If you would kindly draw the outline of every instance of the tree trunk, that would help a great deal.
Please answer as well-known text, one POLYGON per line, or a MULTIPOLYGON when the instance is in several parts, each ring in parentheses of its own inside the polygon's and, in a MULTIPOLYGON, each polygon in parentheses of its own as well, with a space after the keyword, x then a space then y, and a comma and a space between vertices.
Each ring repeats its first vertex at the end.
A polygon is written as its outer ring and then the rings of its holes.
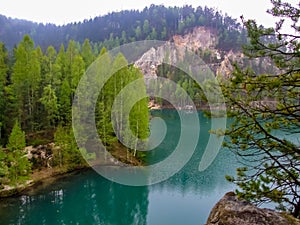
POLYGON ((292 214, 295 218, 299 218, 300 208, 300 199, 295 206, 294 209, 294 210, 292 214))

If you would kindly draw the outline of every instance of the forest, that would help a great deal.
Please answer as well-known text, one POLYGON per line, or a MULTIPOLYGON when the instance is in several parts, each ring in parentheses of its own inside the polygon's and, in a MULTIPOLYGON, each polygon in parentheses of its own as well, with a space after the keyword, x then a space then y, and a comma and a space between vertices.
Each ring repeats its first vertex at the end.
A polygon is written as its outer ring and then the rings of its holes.
POLYGON ((39 24, 22 20, 8 18, 4 16, 0 16, 0 25, 1 29, 0 36, 0 41, 4 42, 9 50, 14 48, 22 39, 25 34, 28 34, 34 41, 44 52, 50 44, 58 51, 61 44, 67 45, 70 39, 82 44, 86 38, 90 40, 93 50, 98 54, 104 45, 108 50, 115 46, 136 41, 149 39, 154 40, 170 40, 176 34, 183 34, 187 32, 195 26, 203 26, 213 28, 218 34, 219 38, 218 48, 224 50, 240 50, 242 45, 246 40, 246 32, 242 25, 226 14, 224 15, 220 12, 212 8, 198 6, 196 9, 188 5, 181 7, 166 7, 162 5, 152 5, 145 8, 141 11, 135 10, 129 10, 118 12, 114 12, 81 22, 68 24, 61 26, 57 26, 53 24, 39 24))
MULTIPOLYGON (((53 153, 52 166, 68 165, 71 169, 79 165, 86 165, 76 144, 71 126, 71 108, 77 85, 87 68, 98 58, 108 50, 123 44, 141 40, 170 40, 174 34, 184 34, 190 31, 194 26, 205 26, 217 32, 219 37, 218 48, 223 51, 234 50, 239 50, 241 43, 246 41, 246 32, 236 20, 213 9, 207 7, 194 9, 190 6, 178 7, 169 7, 152 5, 141 11, 134 10, 115 12, 99 17, 81 22, 58 26, 51 24, 39 24, 22 20, 0 17, 1 30, 0 35, 0 81, 0 138, 2 147, 0 156, 1 160, 0 183, 7 183, 16 182, 30 174, 32 169, 36 169, 40 166, 38 161, 33 159, 30 162, 23 157, 22 150, 25 146, 36 146, 53 142, 62 147, 53 153)), ((108 147, 118 143, 110 120, 111 108, 114 98, 124 86, 131 81, 142 77, 141 72, 133 66, 129 66, 113 76, 107 83, 99 96, 96 113, 98 132, 108 147)), ((197 102, 205 101, 205 97, 198 86, 184 74, 167 66, 162 66, 159 70, 159 76, 169 77, 180 84, 192 97, 197 102)), ((130 126, 134 134, 141 138, 145 138, 149 135, 147 98, 137 104, 131 113, 130 126)), ((126 60, 122 55, 117 58, 109 60, 112 65, 126 60)), ((138 154, 134 151, 131 153, 143 159, 143 154, 138 154)), ((200 56, 206 52, 199 52, 200 56)), ((181 95, 177 91, 175 95, 181 95)))
MULTIPOLYGON (((58 52, 50 45, 44 54, 40 47, 35 47, 33 40, 26 34, 23 39, 14 50, 14 59, 10 58, 3 44, 1 44, 0 58, 1 78, 1 101, 0 105, 1 115, 1 143, 3 147, 0 151, 0 184, 15 183, 26 179, 33 169, 41 168, 40 162, 34 158, 30 160, 24 156, 24 148, 29 145, 34 146, 44 145, 54 142, 59 148, 54 149, 50 167, 64 167, 67 171, 80 167, 87 166, 81 154, 89 154, 82 149, 78 149, 71 126, 72 120, 72 103, 78 83, 87 68, 96 58, 107 54, 104 47, 98 56, 93 53, 90 43, 87 39, 79 47, 74 41, 70 41, 66 49, 62 46, 58 52)), ((102 91, 99 95, 95 112, 98 132, 105 145, 109 148, 116 147, 118 141, 113 129, 110 115, 115 97, 128 83, 143 77, 140 71, 133 66, 126 66, 114 74, 106 83, 102 91)), ((148 100, 144 99, 138 102, 130 112, 130 120, 128 125, 135 135, 140 138, 146 138, 148 134, 148 100)), ((107 56, 106 67, 113 68, 119 65, 127 65, 126 59, 120 54, 114 58, 107 56)), ((126 159, 133 154, 139 157, 136 153, 124 148, 126 159)), ((126 139, 126 133, 117 136, 126 139)))
MULTIPOLYGON (((115 98, 126 85, 135 80, 143 78, 142 72, 133 65, 129 65, 124 56, 120 54, 113 58, 107 52, 117 46, 139 40, 172 40, 173 34, 186 34, 195 26, 205 26, 217 33, 218 39, 216 48, 225 52, 235 52, 242 51, 245 59, 254 61, 263 66, 268 66, 272 69, 267 71, 248 63, 241 66, 238 62, 234 62, 230 76, 220 84, 225 98, 231 123, 226 130, 209 131, 214 134, 227 136, 223 146, 246 160, 245 166, 237 169, 236 176, 226 176, 227 180, 237 185, 236 195, 256 204, 274 202, 278 210, 290 212, 294 217, 299 218, 300 212, 299 138, 294 136, 299 135, 299 80, 299 55, 300 43, 299 27, 300 9, 288 3, 277 0, 271 0, 273 7, 267 12, 278 20, 270 29, 257 24, 255 20, 245 20, 241 17, 242 23, 213 9, 199 7, 195 9, 190 6, 178 7, 150 6, 141 11, 136 10, 116 12, 81 22, 58 26, 51 24, 40 24, 0 16, 0 138, 0 189, 7 185, 21 183, 29 178, 32 170, 39 168, 40 162, 28 159, 23 150, 27 145, 36 146, 54 143, 59 147, 54 148, 50 166, 63 168, 68 171, 87 166, 81 155, 97 159, 97 156, 77 147, 72 127, 72 105, 78 85, 82 76, 91 64, 100 57, 104 58, 108 68, 113 68, 119 65, 126 65, 107 81, 98 98, 95 110, 95 117, 98 134, 111 152, 118 148, 117 156, 123 155, 122 161, 132 163, 133 157, 142 165, 145 155, 134 148, 129 149, 121 145, 118 139, 130 139, 126 132, 118 132, 129 128, 135 136, 145 140, 149 135, 149 121, 148 98, 137 102, 131 110, 128 123, 118 123, 123 129, 118 129, 116 134, 110 117, 115 98), (287 20, 292 31, 287 32, 283 28, 287 20)), ((159 65, 157 74, 175 81, 189 94, 194 102, 200 105, 206 100, 197 84, 180 71, 167 65, 159 65)), ((210 52, 200 50, 196 53, 209 63, 215 62, 210 52)), ((215 83, 209 83, 206 87, 213 91, 215 83)), ((175 96, 182 93, 169 91, 175 96)), ((141 90, 145 92, 144 83, 141 90)))

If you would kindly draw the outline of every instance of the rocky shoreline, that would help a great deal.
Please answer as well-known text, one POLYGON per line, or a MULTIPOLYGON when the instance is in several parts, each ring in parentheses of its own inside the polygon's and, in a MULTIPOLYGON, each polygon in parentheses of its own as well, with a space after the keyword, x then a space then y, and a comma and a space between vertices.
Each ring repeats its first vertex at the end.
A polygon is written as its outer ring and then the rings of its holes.
POLYGON ((118 158, 118 160, 96 160, 95 161, 78 165, 76 167, 68 168, 68 165, 63 165, 63 167, 55 166, 51 166, 51 161, 53 157, 53 149, 58 147, 53 143, 48 143, 50 144, 36 146, 36 147, 31 146, 27 146, 24 151, 29 160, 34 161, 33 170, 28 180, 18 183, 14 185, 8 184, 2 184, 2 189, 0 189, 0 198, 4 198, 17 196, 21 195, 28 190, 42 185, 47 185, 47 183, 54 183, 56 180, 66 176, 72 176, 73 174, 86 169, 90 169, 95 166, 119 166, 119 160, 124 163, 137 166, 143 164, 138 158, 131 157, 127 160, 127 155, 121 145, 116 144, 110 152, 112 156, 118 158))
POLYGON ((15 186, 9 185, 4 185, 4 187, 0 192, 0 198, 4 198, 13 197, 21 195, 25 192, 32 188, 42 185, 54 183, 56 180, 61 178, 65 176, 70 176, 77 171, 90 168, 91 167, 85 166, 87 167, 78 168, 74 170, 70 171, 62 170, 64 169, 54 168, 46 168, 39 171, 35 171, 31 176, 31 179, 24 182, 24 183, 13 185, 15 186))
POLYGON ((207 220, 206 225, 255 225, 300 225, 300 220, 295 218, 287 213, 283 213, 272 210, 271 209, 259 208, 255 206, 244 200, 240 200, 233 192, 230 192, 225 194, 223 198, 213 207, 207 220))

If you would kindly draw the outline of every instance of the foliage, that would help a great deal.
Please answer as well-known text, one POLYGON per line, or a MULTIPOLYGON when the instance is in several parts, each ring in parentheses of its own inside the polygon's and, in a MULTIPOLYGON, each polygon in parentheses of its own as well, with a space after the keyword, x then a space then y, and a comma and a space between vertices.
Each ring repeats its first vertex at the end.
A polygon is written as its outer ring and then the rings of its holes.
POLYGON ((85 165, 85 162, 82 156, 80 151, 77 146, 76 141, 74 137, 73 130, 69 127, 65 127, 59 126, 56 131, 54 135, 54 139, 55 143, 57 146, 54 150, 53 156, 54 164, 59 166, 60 167, 68 167, 65 169, 70 170, 78 168, 79 168, 85 165))
MULTIPOLYGON (((53 150, 52 166, 58 166, 70 170, 87 165, 84 159, 96 159, 96 155, 90 153, 85 149, 78 149, 71 126, 72 117, 71 112, 72 103, 77 86, 84 72, 97 57, 89 40, 87 38, 82 45, 72 40, 68 44, 66 50, 63 44, 57 53, 53 46, 48 46, 44 52, 36 45, 29 35, 25 35, 21 41, 14 50, 14 54, 10 57, 2 42, 0 45, 0 139, 6 148, 0 150, 0 183, 7 182, 17 183, 22 179, 27 177, 31 170, 31 166, 24 151, 25 145, 25 134, 22 130, 26 132, 27 143, 35 145, 44 144, 44 138, 40 139, 39 134, 46 134, 46 140, 54 140, 58 147, 53 150)), ((126 59, 121 54, 111 62, 111 67, 107 67, 110 61, 105 66, 108 70, 121 65, 126 65, 123 69, 117 72, 105 87, 95 110, 98 129, 100 136, 106 145, 112 145, 118 141, 111 122, 111 107, 116 96, 128 83, 143 76, 137 68, 128 68, 126 59)), ((130 120, 134 124, 135 135, 144 138, 148 125, 147 101, 146 100, 133 110, 135 118, 130 120)), ((100 54, 104 54, 107 50, 103 49, 100 54)))
MULTIPOLYGON (((96 113, 97 126, 99 135, 104 145, 110 146, 118 140, 116 139, 130 143, 131 148, 134 149, 134 155, 136 154, 137 146, 131 142, 133 142, 132 137, 128 134, 132 132, 134 136, 145 140, 148 136, 149 125, 148 104, 147 98, 136 103, 131 110, 129 116, 129 121, 123 116, 126 108, 126 104, 134 95, 146 93, 146 89, 144 81, 140 82, 137 88, 125 94, 121 92, 125 86, 134 81, 143 77, 139 69, 127 65, 128 63, 122 54, 118 54, 114 59, 106 59, 107 63, 103 69, 104 70, 111 68, 114 73, 105 84, 99 96, 97 106, 98 104, 98 110, 96 113), (115 109, 112 108, 114 103, 118 105, 115 109), (120 94, 120 98, 115 99, 120 94)), ((127 148, 127 157, 129 152, 127 148)))
MULTIPOLYGON (((145 8, 141 11, 135 10, 128 10, 117 12, 113 12, 103 16, 77 23, 72 23, 62 26, 56 26, 52 24, 38 24, 0 16, 0 24, 3 24, 2 28, 3 30, 0 35, 0 40, 6 43, 9 49, 21 41, 20 37, 28 33, 39 46, 44 50, 49 46, 53 45, 57 51, 61 44, 67 45, 70 40, 74 40, 78 43, 83 43, 87 37, 91 41, 91 45, 95 52, 99 52, 104 46, 110 49, 119 45, 130 42, 150 39, 163 40, 170 40, 174 34, 184 34, 189 30, 196 26, 202 26, 209 27, 218 34, 219 38, 218 48, 225 50, 236 50, 240 48, 240 44, 245 42, 246 35, 238 22, 227 15, 222 15, 220 12, 208 7, 200 7, 194 8, 190 5, 186 5, 182 7, 166 7, 162 5, 152 5, 145 8)), ((89 53, 89 46, 84 45, 82 50, 84 57, 84 61, 88 63, 89 53)))
MULTIPOLYGON (((151 5, 142 11, 133 10, 113 13, 87 21, 59 26, 51 24, 36 24, 0 16, 0 22, 3 26, 0 38, 6 45, 9 51, 0 42, 0 136, 1 144, 9 149, 17 145, 18 141, 23 142, 7 155, 5 149, 1 150, 0 157, 5 162, 0 165, 0 175, 6 174, 13 179, 27 174, 29 170, 22 151, 23 145, 24 133, 19 133, 19 139, 10 140, 15 134, 14 121, 19 121, 19 129, 26 132, 27 143, 41 143, 36 134, 41 133, 49 134, 48 141, 54 138, 59 147, 54 152, 54 162, 59 166, 67 165, 71 168, 84 164, 81 154, 89 158, 95 157, 84 149, 78 149, 70 128, 72 119, 71 108, 77 86, 84 72, 99 55, 105 54, 106 50, 129 42, 149 39, 170 40, 174 34, 184 34, 196 26, 206 26, 221 37, 217 46, 222 50, 238 50, 235 40, 245 41, 245 33, 236 20, 207 7, 195 9, 188 5, 181 7, 168 7, 151 5), (17 165, 21 167, 13 172, 13 165, 17 165), (13 162, 16 158, 22 160, 13 162), (53 130, 57 130, 54 137, 53 130)), ((121 54, 114 58, 108 58, 106 66, 108 70, 123 66, 108 81, 102 90, 95 109, 96 122, 99 135, 106 146, 113 146, 118 140, 117 136, 129 142, 136 142, 131 146, 134 155, 144 155, 137 151, 137 143, 135 137, 128 135, 130 130, 136 138, 145 139, 149 134, 147 99, 143 99, 136 103, 130 112, 129 121, 124 120, 122 111, 125 107, 126 100, 133 97, 134 93, 123 96, 119 99, 120 108, 113 111, 112 106, 116 97, 127 84, 142 77, 141 72, 133 66, 128 66, 125 58, 121 54), (111 116, 112 112, 116 114, 116 128, 114 132, 111 116)), ((206 99, 198 85, 181 71, 165 66, 161 66, 161 74, 178 83, 175 92, 173 88, 165 89, 172 98, 183 96, 181 86, 197 104, 201 105, 206 99)), ((199 55, 204 58, 210 63, 215 63, 216 58, 213 52, 207 51, 199 51, 199 55)), ((145 93, 145 87, 142 83, 139 88, 140 93, 145 93)), ((186 106, 186 100, 182 98, 181 106, 186 106)), ((153 88, 160 89, 159 84, 154 84, 153 88)), ((132 150, 127 149, 127 154, 132 150)))
POLYGON ((8 174, 8 178, 13 182, 17 182, 21 179, 28 176, 31 171, 31 165, 26 155, 25 154, 24 149, 26 145, 25 140, 25 134, 21 129, 19 125, 19 122, 16 121, 11 133, 9 137, 9 141, 7 145, 8 153, 7 152, 8 174))
POLYGON ((7 84, 7 79, 8 69, 9 69, 7 64, 8 62, 8 54, 5 48, 3 43, 0 43, 0 142, 1 144, 2 134, 4 130, 2 128, 6 123, 5 124, 7 118, 5 116, 6 99, 5 98, 5 87, 7 84))
POLYGON ((238 196, 256 203, 275 202, 280 210, 289 210, 295 217, 299 217, 300 211, 300 148, 299 141, 300 113, 299 89, 300 81, 300 58, 299 51, 300 47, 299 20, 300 10, 290 4, 276 0, 272 0, 273 8, 268 12, 280 20, 275 27, 266 29, 257 25, 254 20, 245 21, 249 36, 250 44, 244 47, 244 53, 250 58, 267 58, 273 63, 276 72, 272 73, 259 74, 250 68, 241 70, 237 65, 230 82, 224 85, 224 92, 228 101, 228 108, 232 110, 235 119, 226 133, 230 139, 225 145, 236 152, 241 157, 246 166, 238 169, 236 177, 227 177, 227 179, 235 183, 240 187, 237 191, 238 196), (284 23, 291 24, 291 28, 287 34, 283 29, 284 23))
POLYGON ((5 153, 2 147, 0 149, 0 189, 2 189, 4 182, 5 184, 5 179, 8 175, 9 174, 8 170, 7 161, 7 156, 6 151, 5 153))
POLYGON ((57 98, 55 92, 50 84, 49 86, 44 87, 43 91, 43 95, 41 99, 40 97, 40 102, 44 105, 45 109, 47 112, 47 121, 49 122, 49 126, 52 125, 54 125, 57 118, 58 108, 57 98))
POLYGON ((40 68, 40 63, 38 59, 37 49, 34 49, 34 43, 32 39, 26 34, 23 39, 15 50, 15 57, 16 61, 13 67, 12 81, 12 85, 13 93, 15 94, 16 104, 18 110, 18 117, 23 127, 29 128, 30 130, 34 130, 34 120, 37 113, 38 91, 40 84, 41 79, 40 68))

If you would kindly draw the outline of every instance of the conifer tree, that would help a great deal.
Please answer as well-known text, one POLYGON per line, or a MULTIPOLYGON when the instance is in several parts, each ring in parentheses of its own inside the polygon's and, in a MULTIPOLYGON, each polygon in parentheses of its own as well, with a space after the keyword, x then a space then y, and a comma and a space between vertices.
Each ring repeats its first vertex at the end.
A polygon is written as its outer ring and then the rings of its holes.
POLYGON ((55 91, 50 84, 45 87, 44 86, 42 97, 40 100, 40 101, 43 105, 44 106, 47 113, 47 117, 46 120, 48 123, 48 128, 56 124, 56 120, 58 115, 58 105, 57 98, 55 92, 55 91))
POLYGON ((9 137, 9 140, 7 145, 8 153, 7 157, 9 176, 12 182, 17 182, 28 176, 31 170, 31 165, 24 151, 25 145, 26 147, 25 136, 25 132, 21 130, 20 126, 18 121, 16 121, 11 133, 9 137))
POLYGON ((238 196, 256 203, 273 202, 277 203, 278 209, 289 211, 297 218, 300 214, 300 147, 298 138, 299 134, 300 120, 299 114, 300 58, 299 52, 300 46, 299 19, 300 12, 299 7, 295 7, 288 3, 277 0, 272 0, 273 7, 268 13, 279 19, 274 28, 264 28, 260 26, 253 20, 244 21, 244 24, 247 28, 250 41, 244 48, 245 55, 252 59, 265 59, 275 67, 274 73, 257 73, 250 68, 242 69, 237 65, 229 84, 223 89, 229 108, 233 109, 234 121, 226 133, 231 140, 225 144, 244 159, 245 167, 237 169, 237 177, 226 177, 231 181, 236 183, 239 187, 237 191, 238 196), (289 33, 283 30, 283 24, 291 25, 289 33))
POLYGON ((35 110, 37 110, 37 103, 39 98, 38 94, 39 89, 41 80, 40 68, 40 64, 38 56, 38 52, 34 48, 34 43, 31 38, 26 34, 23 39, 18 46, 15 51, 15 55, 16 61, 13 68, 12 81, 12 85, 14 93, 16 97, 16 102, 19 110, 18 114, 21 124, 28 130, 34 130, 34 118, 35 110))
POLYGON ((6 103, 5 92, 5 87, 7 83, 7 79, 8 67, 7 63, 8 57, 7 52, 3 43, 0 43, 0 143, 1 143, 3 128, 5 125, 5 108, 7 107, 6 103))
POLYGON ((84 44, 83 42, 82 48, 81 55, 84 61, 85 65, 85 69, 87 69, 95 59, 91 45, 88 39, 85 39, 84 44))

